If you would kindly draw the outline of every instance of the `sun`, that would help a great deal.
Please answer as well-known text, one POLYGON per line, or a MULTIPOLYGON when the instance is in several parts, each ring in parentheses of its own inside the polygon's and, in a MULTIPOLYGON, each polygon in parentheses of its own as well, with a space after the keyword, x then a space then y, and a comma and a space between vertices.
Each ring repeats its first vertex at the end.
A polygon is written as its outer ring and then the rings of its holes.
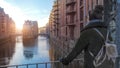
POLYGON ((23 23, 16 23, 16 29, 21 30, 23 29, 23 23))

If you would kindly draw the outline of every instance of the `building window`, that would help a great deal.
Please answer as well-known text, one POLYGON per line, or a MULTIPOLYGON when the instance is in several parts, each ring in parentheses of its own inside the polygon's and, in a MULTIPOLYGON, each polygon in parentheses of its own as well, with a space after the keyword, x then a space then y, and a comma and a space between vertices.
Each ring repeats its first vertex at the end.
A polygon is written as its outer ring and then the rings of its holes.
POLYGON ((83 23, 80 23, 80 30, 84 29, 83 28, 83 23))
POLYGON ((93 0, 91 0, 91 6, 93 11, 93 6, 94 8, 93 4, 93 0))
POLYGON ((66 28, 66 37, 67 35, 67 26, 66 28))
POLYGON ((89 9, 90 4, 89 6, 89 0, 87 2, 87 7, 88 11, 89 9))
POLYGON ((74 5, 71 5, 70 7, 70 11, 73 11, 74 9, 74 5))
POLYGON ((80 0, 80 6, 84 5, 83 4, 83 0, 80 0))
POLYGON ((75 17, 76 16, 72 15, 70 17, 70 23, 74 23, 74 19, 75 17))
POLYGON ((83 21, 84 11, 83 7, 81 7, 80 10, 80 21, 83 21))
POLYGON ((96 4, 98 5, 98 0, 96 0, 96 4))
POLYGON ((68 21, 68 16, 66 16, 65 20, 66 18, 66 23, 65 24, 69 23, 68 22, 67 19, 68 21))
POLYGON ((2 29, 4 29, 4 24, 2 24, 2 29))
POLYGON ((74 39, 74 27, 71 26, 70 29, 70 37, 73 41, 74 39))
POLYGON ((5 31, 3 28, 2 30, 3 34, 5 31))

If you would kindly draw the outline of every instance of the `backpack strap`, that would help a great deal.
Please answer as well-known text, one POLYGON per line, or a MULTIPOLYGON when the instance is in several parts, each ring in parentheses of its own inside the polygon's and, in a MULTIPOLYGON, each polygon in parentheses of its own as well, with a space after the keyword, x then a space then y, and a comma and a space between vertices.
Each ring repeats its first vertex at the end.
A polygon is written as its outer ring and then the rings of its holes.
POLYGON ((104 42, 108 42, 109 30, 107 30, 107 35, 105 39, 103 35, 97 28, 93 28, 97 33, 98 31, 98 33, 104 40, 104 42))
MULTIPOLYGON (((97 28, 93 28, 103 39, 105 45, 105 39, 103 35, 97 28)), ((90 50, 89 52, 92 57, 96 57, 95 56, 90 50)))
POLYGON ((103 35, 97 28, 93 28, 101 37, 105 40, 104 36, 103 35))
MULTIPOLYGON (((97 67, 100 65, 105 61, 105 58, 106 58, 106 48, 105 45, 104 45, 100 48, 100 50, 99 50, 98 54, 96 56, 90 51, 89 52, 92 57, 94 57, 93 64, 95 67, 97 67), (102 60, 101 57, 103 57, 102 60), (104 56, 104 57, 103 56, 104 56), (100 61, 99 60, 100 60, 100 61)), ((93 28, 103 39, 102 40, 104 41, 104 44, 105 44, 105 39, 103 35, 97 28, 93 28)))

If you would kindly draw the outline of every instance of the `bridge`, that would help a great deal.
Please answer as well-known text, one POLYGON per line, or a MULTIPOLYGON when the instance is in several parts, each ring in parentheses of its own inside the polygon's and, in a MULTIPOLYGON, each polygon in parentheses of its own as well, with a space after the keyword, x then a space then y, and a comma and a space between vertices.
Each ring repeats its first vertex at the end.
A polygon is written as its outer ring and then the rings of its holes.
MULTIPOLYGON (((47 36, 49 34, 44 33, 40 33, 37 35, 47 36)), ((22 34, 15 34, 15 36, 22 36, 22 34)))
MULTIPOLYGON (((44 68, 52 68, 47 65, 51 65, 51 66, 57 63, 61 66, 59 67, 62 68, 66 67, 66 66, 65 66, 58 61, 49 61, 51 62, 46 62, 36 63, 26 64, 14 65, 10 65, 0 66, 0 68, 9 68, 7 67, 14 68, 12 67, 17 68, 24 66, 26 68, 30 68, 31 64, 32 65, 36 66, 33 68, 42 68, 38 65, 44 65, 44 68)), ((79 59, 75 59, 73 62, 73 63, 70 64, 76 63, 74 62, 79 63, 83 61, 79 59)), ((68 67, 69 68, 70 66, 68 64, 67 68, 68 67)), ((54 67, 53 66, 53 68, 54 68, 54 67)), ((58 67, 57 66, 57 68, 58 68, 58 67)), ((74 67, 73 66, 73 68, 74 68, 74 67)), ((79 67, 78 66, 78 68, 79 68, 79 67)))
MULTIPOLYGON (((68 66, 65 66, 58 61, 42 62, 41 63, 21 64, 20 65, 5 65, 5 66, 0 66, 0 68, 7 68, 7 67, 13 68, 14 67, 14 68, 19 68, 19 67, 24 66, 25 68, 30 68, 31 65, 34 65, 35 66, 35 68, 41 68, 39 65, 44 65, 44 68, 58 68, 58 67, 55 67, 55 64, 59 64, 60 67, 59 68, 76 68, 76 67, 71 67, 70 65, 74 65, 77 64, 77 68, 83 68, 83 66, 80 66, 81 65, 81 63, 84 63, 82 59, 75 59, 73 62, 69 64, 68 66), (51 65, 51 67, 48 66, 48 65, 51 65), (80 65, 79 64, 80 64, 80 65)), ((115 64, 115 68, 120 68, 120 56, 119 57, 117 57, 116 61, 117 60, 115 64)), ((57 65, 58 66, 58 65, 57 65)))

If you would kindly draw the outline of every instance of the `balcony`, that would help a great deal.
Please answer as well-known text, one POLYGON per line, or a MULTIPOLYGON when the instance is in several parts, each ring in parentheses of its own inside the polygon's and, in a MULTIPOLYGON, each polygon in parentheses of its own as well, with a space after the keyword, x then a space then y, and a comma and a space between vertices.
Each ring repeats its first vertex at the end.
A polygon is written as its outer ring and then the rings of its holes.
POLYGON ((66 6, 73 5, 77 2, 74 0, 67 0, 66 2, 66 6))
POLYGON ((54 19, 58 21, 59 19, 60 18, 56 18, 54 19))
POLYGON ((56 17, 54 17, 55 22, 57 20, 58 22, 59 18, 57 15, 56 17))
POLYGON ((59 9, 57 8, 53 10, 55 11, 53 12, 59 11, 59 9))
POLYGON ((59 22, 57 21, 54 23, 59 24, 59 22))
POLYGON ((52 7, 58 7, 58 4, 56 4, 52 7))
POLYGON ((57 16, 60 14, 58 13, 53 14, 56 16, 57 16))
POLYGON ((71 11, 67 11, 66 14, 68 15, 72 15, 76 13, 76 11, 74 10, 69 10, 71 11))
POLYGON ((72 27, 76 26, 75 25, 75 23, 73 22, 71 22, 67 24, 67 26, 72 27))
POLYGON ((59 24, 58 20, 56 20, 55 19, 54 24, 59 24))

